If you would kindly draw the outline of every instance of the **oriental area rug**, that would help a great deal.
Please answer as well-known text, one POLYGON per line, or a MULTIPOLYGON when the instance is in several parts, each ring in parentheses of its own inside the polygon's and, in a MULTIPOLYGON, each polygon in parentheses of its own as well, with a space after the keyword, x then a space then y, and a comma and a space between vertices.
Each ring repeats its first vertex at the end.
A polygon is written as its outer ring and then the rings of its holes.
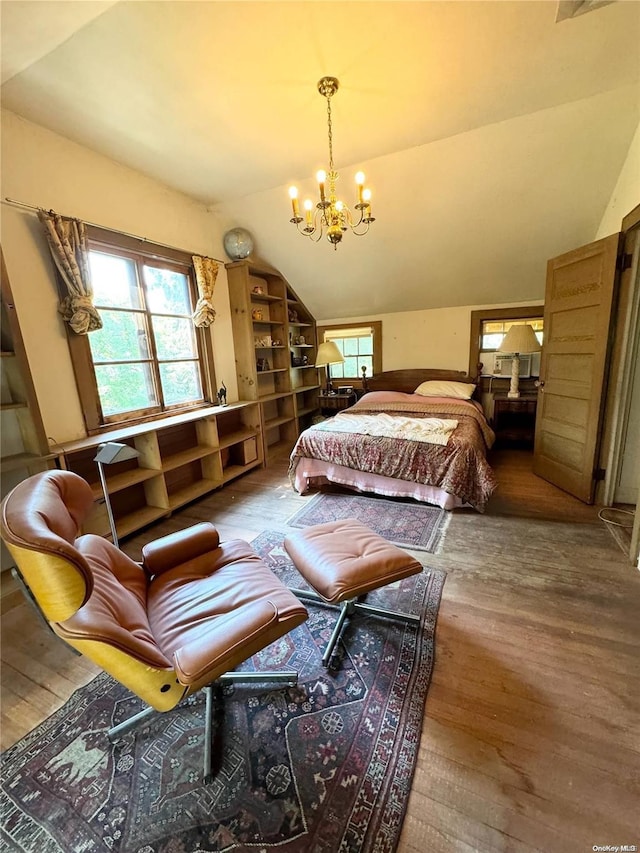
POLYGON ((376 497, 328 492, 320 492, 314 496, 287 521, 290 526, 302 527, 349 518, 356 519, 390 542, 401 547, 437 553, 441 547, 451 514, 440 507, 376 497))
MULTIPOLYGON (((345 632, 339 670, 327 671, 321 664, 321 649, 330 635, 337 611, 309 605, 309 620, 241 666, 251 671, 296 668, 300 680, 295 688, 250 684, 225 687, 214 746, 217 768, 212 784, 203 784, 204 693, 196 694, 172 711, 157 716, 112 744, 105 731, 141 709, 142 703, 105 673, 80 688, 60 710, 2 755, 2 850, 44 853, 219 853, 230 850, 270 853, 389 853, 396 850, 414 771, 428 686, 434 661, 434 632, 445 573, 427 570, 367 596, 372 603, 421 615, 420 627, 357 615, 345 632)), ((288 586, 299 586, 303 583, 282 547, 283 533, 264 532, 251 544, 288 586)))

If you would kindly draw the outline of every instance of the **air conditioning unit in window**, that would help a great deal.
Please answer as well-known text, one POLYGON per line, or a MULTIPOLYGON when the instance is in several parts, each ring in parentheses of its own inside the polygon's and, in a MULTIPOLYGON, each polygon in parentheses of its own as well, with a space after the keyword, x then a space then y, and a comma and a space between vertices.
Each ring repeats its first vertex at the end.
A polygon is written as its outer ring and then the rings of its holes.
MULTIPOLYGON (((487 367, 483 367, 483 372, 487 375, 511 377, 512 363, 513 356, 506 354, 495 353, 491 354, 486 354, 481 354, 481 358, 486 357, 487 367), (493 368, 491 369, 490 359, 492 355, 493 359, 493 368)), ((525 378, 536 377, 540 375, 540 370, 541 352, 520 355, 519 378, 525 378)))
MULTIPOLYGON (((493 375, 511 377, 513 356, 506 354, 495 353, 495 358, 493 375)), ((531 354, 520 354, 519 375, 520 378, 527 378, 531 377, 531 354)))

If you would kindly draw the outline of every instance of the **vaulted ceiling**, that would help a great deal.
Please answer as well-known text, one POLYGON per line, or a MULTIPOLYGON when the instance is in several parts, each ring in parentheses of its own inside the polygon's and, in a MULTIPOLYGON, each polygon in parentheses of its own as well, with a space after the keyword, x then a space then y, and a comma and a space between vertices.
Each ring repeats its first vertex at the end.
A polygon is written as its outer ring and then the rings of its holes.
POLYGON ((257 2, 76 2, 5 0, 0 5, 2 40, 2 106, 154 178, 208 205, 224 229, 241 224, 254 234, 257 255, 280 269, 320 319, 445 306, 538 300, 543 297, 546 259, 592 240, 612 193, 640 118, 640 2, 595 3, 591 12, 557 21, 558 7, 554 2, 257 2), (346 234, 336 252, 326 241, 315 244, 294 232, 287 189, 292 181, 310 196, 316 169, 327 166, 326 104, 315 87, 322 75, 338 76, 341 87, 332 102, 334 154, 344 200, 354 201, 353 175, 362 167, 372 190, 375 222, 365 238, 346 234))

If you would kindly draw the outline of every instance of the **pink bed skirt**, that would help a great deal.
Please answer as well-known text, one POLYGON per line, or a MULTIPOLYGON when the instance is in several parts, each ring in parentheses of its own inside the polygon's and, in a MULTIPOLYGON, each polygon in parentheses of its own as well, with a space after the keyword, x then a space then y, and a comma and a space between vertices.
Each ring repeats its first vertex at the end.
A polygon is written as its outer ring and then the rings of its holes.
POLYGON ((357 471, 343 466, 318 460, 300 457, 296 468, 294 484, 296 491, 303 495, 310 487, 333 483, 340 484, 359 491, 394 497, 407 497, 438 506, 447 510, 467 506, 461 499, 439 488, 422 484, 388 478, 382 475, 357 471))

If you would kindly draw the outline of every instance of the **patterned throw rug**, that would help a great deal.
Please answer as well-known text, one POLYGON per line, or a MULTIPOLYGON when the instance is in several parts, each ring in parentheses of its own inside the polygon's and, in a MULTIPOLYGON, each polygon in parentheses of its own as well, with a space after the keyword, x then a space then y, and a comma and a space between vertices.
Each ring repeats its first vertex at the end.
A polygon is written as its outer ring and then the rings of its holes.
MULTIPOLYGON (((423 615, 420 628, 356 615, 346 633, 340 670, 329 674, 322 666, 320 649, 327 640, 337 611, 310 605, 308 621, 246 663, 247 669, 262 670, 290 667, 300 672, 296 689, 238 685, 226 691, 216 753, 220 767, 211 786, 202 784, 204 697, 202 692, 110 745, 105 730, 140 709, 142 704, 104 673, 73 695, 66 705, 2 756, 2 850, 47 853, 195 853, 250 850, 256 853, 320 853, 393 851, 397 844, 413 774, 434 653, 434 633, 444 574, 426 571, 369 595, 367 601, 423 615)), ((251 544, 289 586, 303 583, 282 548, 283 533, 265 532, 251 544)))
POLYGON ((451 515, 439 507, 363 495, 320 492, 314 496, 288 520, 288 524, 295 527, 302 527, 349 518, 355 518, 389 541, 401 547, 437 553, 441 546, 451 515))

